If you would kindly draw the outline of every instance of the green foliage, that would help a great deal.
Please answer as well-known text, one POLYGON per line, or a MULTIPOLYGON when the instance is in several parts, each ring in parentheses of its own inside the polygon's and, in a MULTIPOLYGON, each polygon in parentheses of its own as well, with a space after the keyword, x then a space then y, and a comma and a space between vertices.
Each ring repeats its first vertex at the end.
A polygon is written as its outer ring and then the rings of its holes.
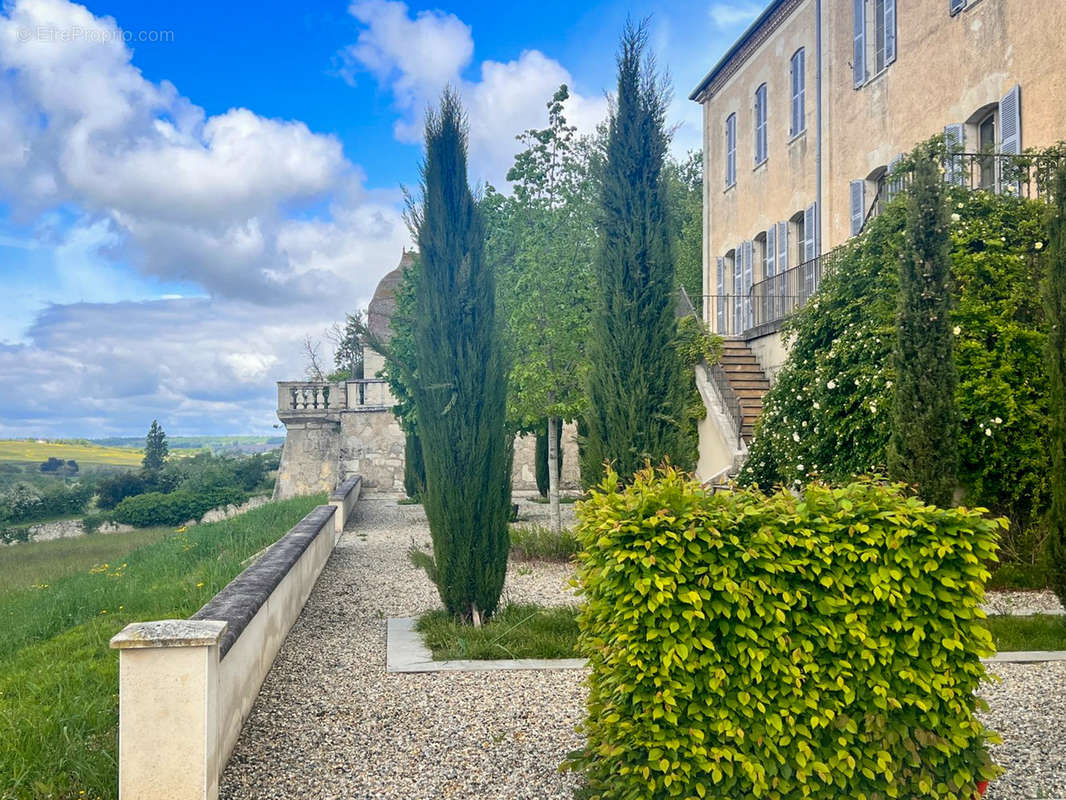
POLYGON ((165 433, 157 420, 153 420, 145 441, 145 453, 142 464, 145 470, 154 472, 162 469, 169 451, 165 433))
POLYGON ((65 483, 55 483, 39 488, 23 482, 15 484, 0 497, 0 523, 25 523, 75 515, 84 509, 93 495, 93 489, 88 483, 82 482, 69 485, 65 483))
POLYGON ((46 461, 40 464, 39 469, 40 472, 69 477, 77 474, 79 470, 78 463, 74 460, 65 460, 54 457, 49 457, 46 461))
POLYGON ((421 442, 416 431, 409 429, 405 433, 404 489, 407 498, 416 500, 420 499, 424 490, 426 481, 424 460, 422 454, 421 442))
POLYGON ((977 510, 935 508, 905 494, 902 487, 858 482, 836 490, 812 483, 801 496, 740 491, 712 494, 676 468, 642 471, 623 489, 612 471, 579 509, 579 578, 586 603, 580 615, 581 648, 590 666, 586 747, 576 759, 597 799, 777 797, 781 800, 907 798, 971 800, 976 783, 996 775, 985 745, 991 738, 974 713, 982 706, 975 693, 986 672, 980 659, 994 652, 980 606, 1001 520, 990 520, 977 510))
POLYGON ((353 314, 346 314, 345 324, 343 328, 335 324, 329 335, 335 346, 334 355, 334 362, 335 370, 326 377, 331 382, 363 378, 363 357, 362 332, 365 328, 361 310, 353 314))
POLYGON ((676 261, 676 281, 678 286, 684 288, 696 308, 697 313, 701 313, 703 296, 702 276, 703 184, 703 160, 701 151, 690 151, 680 162, 668 158, 664 172, 671 230, 672 246, 676 261))
POLYGON ((675 346, 683 374, 687 377, 688 388, 687 399, 680 422, 683 438, 681 444, 681 463, 695 465, 699 457, 699 424, 706 416, 706 408, 696 382, 695 367, 705 360, 709 364, 717 363, 721 357, 723 346, 723 338, 709 332, 700 320, 693 316, 687 315, 678 319, 675 346))
POLYGON ((120 472, 111 477, 101 480, 97 485, 97 504, 99 508, 106 510, 113 509, 120 502, 126 498, 148 491, 148 484, 144 477, 134 472, 120 472))
POLYGON ((0 593, 0 619, 4 620, 4 634, 0 639, 0 771, 3 800, 41 800, 45 798, 116 800, 118 793, 118 657, 108 646, 108 639, 132 621, 187 618, 243 570, 241 562, 278 539, 325 498, 320 495, 267 504, 238 517, 162 537, 159 530, 20 545, 0 562, 0 588, 6 583, 8 563, 19 562, 22 590, 0 593))
POLYGON ((234 487, 217 487, 198 491, 178 490, 170 493, 150 492, 126 498, 115 507, 112 516, 115 521, 137 527, 169 526, 178 525, 188 521, 198 521, 207 511, 216 508, 243 503, 247 498, 246 492, 234 487))
POLYGON ((900 258, 898 303, 893 364, 897 375, 892 397, 891 432, 888 459, 889 473, 896 479, 915 486, 919 494, 929 502, 940 505, 951 505, 956 485, 958 431, 955 410, 957 376, 952 351, 950 241, 944 185, 939 174, 939 164, 930 150, 922 149, 915 165, 913 180, 906 195, 905 245, 900 258))
POLYGON ((594 307, 588 351, 589 364, 587 426, 584 454, 586 475, 599 475, 605 462, 611 462, 625 481, 646 462, 686 462, 682 424, 687 390, 673 345, 676 333, 674 292, 675 275, 663 168, 669 139, 665 126, 667 92, 646 56, 646 28, 626 26, 618 56, 618 90, 609 123, 601 196, 599 249, 594 263, 594 307))
MULTIPOLYGON (((549 470, 548 425, 546 420, 542 420, 535 432, 535 479, 539 494, 543 497, 547 497, 549 490, 549 470)), ((563 461, 562 433, 563 425, 556 425, 556 432, 557 474, 561 474, 563 461)))
POLYGON ((565 528, 556 533, 550 527, 539 525, 523 525, 521 526, 512 526, 510 532, 510 554, 512 558, 525 561, 547 561, 568 562, 578 550, 577 541, 572 531, 565 528))
POLYGON ((1054 189, 1054 203, 1049 226, 1048 269, 1044 292, 1046 312, 1050 331, 1047 342, 1046 357, 1050 403, 1049 414, 1050 429, 1048 439, 1051 467, 1049 479, 1050 487, 1050 507, 1048 515, 1050 583, 1061 601, 1066 605, 1066 162, 1056 174, 1054 189))
POLYGON ((1039 614, 1028 616, 1006 615, 989 617, 985 623, 993 638, 997 650, 1005 652, 1014 651, 1066 651, 1066 615, 1039 614))
POLYGON ((448 613, 476 623, 494 612, 502 590, 507 561, 511 482, 512 439, 506 428, 507 371, 496 322, 494 274, 483 258, 484 234, 482 219, 467 183, 467 128, 457 94, 446 90, 439 109, 426 117, 426 157, 422 170, 422 206, 409 209, 421 256, 415 275, 413 334, 417 379, 412 387, 426 476, 423 504, 431 532, 437 587, 448 613))
MULTIPOLYGON (((1043 204, 986 193, 949 189, 954 306, 951 313, 957 379, 956 400, 958 424, 959 481, 970 504, 987 506, 1013 524, 1003 543, 1004 557, 1035 563, 1038 557, 1032 546, 1041 540, 1034 528, 1047 505, 1048 450, 1046 445, 1049 393, 1043 355, 1047 326, 1036 291, 1043 271, 1039 254, 1046 238, 1043 204)), ((828 258, 818 294, 786 322, 785 333, 792 345, 788 360, 766 396, 753 447, 739 481, 768 488, 816 479, 842 484, 857 475, 885 472, 895 371, 892 363, 899 257, 904 248, 905 208, 897 199, 858 236, 828 258)))
POLYGON ((542 659, 575 658, 574 647, 578 635, 575 609, 569 607, 545 608, 530 604, 508 604, 498 611, 490 623, 476 630, 458 623, 444 611, 433 611, 422 615, 415 625, 436 660, 470 659, 474 660, 531 658, 542 659))

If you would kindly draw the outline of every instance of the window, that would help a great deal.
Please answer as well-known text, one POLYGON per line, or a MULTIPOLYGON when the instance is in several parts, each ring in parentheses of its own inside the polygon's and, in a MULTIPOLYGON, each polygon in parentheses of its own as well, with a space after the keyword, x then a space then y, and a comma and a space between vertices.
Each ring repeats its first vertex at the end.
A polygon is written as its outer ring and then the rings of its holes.
POLYGON ((726 188, 732 187, 736 182, 736 114, 732 113, 727 117, 725 128, 726 156, 726 171, 725 178, 726 188))
MULTIPOLYGON (((994 153, 996 148, 995 123, 995 112, 994 110, 977 123, 977 149, 979 153, 986 154, 994 153)), ((979 159, 979 185, 981 189, 993 190, 996 184, 995 167, 995 159, 991 157, 987 157, 979 159)))
POLYGON ((967 0, 949 0, 949 14, 954 15, 960 12, 967 4, 967 0))
POLYGON ((754 155, 755 165, 761 165, 767 158, 767 134, 766 130, 767 104, 767 89, 766 84, 761 84, 755 92, 754 119, 754 144, 755 148, 754 155))
POLYGON ((866 82, 868 75, 867 63, 873 62, 875 74, 879 73, 896 60, 897 45, 896 0, 853 0, 853 84, 857 89, 866 82), (872 14, 868 13, 867 3, 872 6, 872 14), (867 51, 872 44, 872 52, 867 51))
POLYGON ((769 274, 769 266, 768 262, 772 264, 772 258, 768 258, 768 240, 767 234, 765 231, 756 235, 753 240, 754 253, 753 282, 758 282, 766 278, 769 274))
POLYGON ((796 265, 802 264, 805 260, 805 244, 806 240, 805 229, 805 213, 801 211, 795 214, 789 219, 787 241, 791 246, 788 255, 788 260, 796 265))
POLYGON ((794 137, 805 130, 805 50, 801 48, 791 57, 790 72, 791 102, 790 127, 790 136, 794 137))

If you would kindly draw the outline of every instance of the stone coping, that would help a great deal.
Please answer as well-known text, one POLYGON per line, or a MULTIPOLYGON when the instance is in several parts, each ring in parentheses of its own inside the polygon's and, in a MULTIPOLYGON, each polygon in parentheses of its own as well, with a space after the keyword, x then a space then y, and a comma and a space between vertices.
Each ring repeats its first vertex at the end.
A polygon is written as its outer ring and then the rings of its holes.
POLYGON ((324 505, 315 508, 269 548, 265 554, 242 572, 191 617, 190 621, 222 621, 228 624, 219 640, 220 659, 224 657, 252 619, 307 548, 328 525, 332 525, 336 506, 324 505))
POLYGON ((437 672, 578 669, 586 667, 586 659, 524 659, 502 660, 462 660, 434 661, 431 652, 423 643, 421 637, 415 629, 416 618, 391 618, 387 619, 386 671, 390 673, 418 673, 437 672))
POLYGON ((360 475, 353 475, 344 481, 334 490, 329 499, 331 501, 344 501, 349 493, 358 485, 360 484, 362 479, 360 475))
MULTIPOLYGON (((390 673, 419 673, 432 672, 579 669, 587 666, 586 660, 578 658, 568 659, 459 660, 434 661, 431 652, 424 644, 420 635, 415 629, 416 619, 409 617, 387 619, 386 671, 390 673)), ((1005 651, 981 660, 987 664, 1006 663, 1029 664, 1066 661, 1066 651, 1005 651)))
POLYGON ((226 630, 227 622, 218 620, 160 620, 147 622, 131 623, 110 640, 110 648, 115 649, 127 649, 210 646, 218 643, 226 630))

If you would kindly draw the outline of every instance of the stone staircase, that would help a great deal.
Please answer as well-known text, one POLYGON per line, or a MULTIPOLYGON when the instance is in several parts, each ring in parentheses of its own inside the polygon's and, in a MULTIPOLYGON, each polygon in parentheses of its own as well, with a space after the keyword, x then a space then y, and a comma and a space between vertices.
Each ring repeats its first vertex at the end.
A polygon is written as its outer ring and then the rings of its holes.
POLYGON ((754 433, 754 425, 762 410, 762 399, 770 384, 759 364, 755 355, 742 339, 725 339, 720 364, 725 373, 730 386, 739 401, 741 418, 741 436, 746 444, 750 446, 754 433))

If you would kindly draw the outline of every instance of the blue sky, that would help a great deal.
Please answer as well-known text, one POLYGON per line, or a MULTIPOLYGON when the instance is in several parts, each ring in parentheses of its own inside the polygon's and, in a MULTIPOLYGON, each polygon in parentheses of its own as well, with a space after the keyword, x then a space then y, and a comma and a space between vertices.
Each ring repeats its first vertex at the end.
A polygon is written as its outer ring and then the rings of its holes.
POLYGON ((173 434, 267 433, 275 423, 273 381, 301 377, 303 338, 323 339, 326 327, 367 302, 378 279, 394 266, 410 238, 401 220, 401 186, 417 182, 421 113, 447 82, 460 88, 471 119, 471 179, 501 185, 520 130, 544 124, 544 104, 561 81, 571 85, 570 120, 588 131, 603 117, 614 76, 614 44, 626 17, 651 16, 651 45, 674 82, 675 152, 699 146, 699 108, 686 99, 689 91, 761 9, 747 0, 696 3, 606 2, 583 4, 545 0, 536 4, 357 2, 186 3, 18 0, 0 11, 0 259, 0 436, 98 436, 142 433, 155 417, 173 434))

